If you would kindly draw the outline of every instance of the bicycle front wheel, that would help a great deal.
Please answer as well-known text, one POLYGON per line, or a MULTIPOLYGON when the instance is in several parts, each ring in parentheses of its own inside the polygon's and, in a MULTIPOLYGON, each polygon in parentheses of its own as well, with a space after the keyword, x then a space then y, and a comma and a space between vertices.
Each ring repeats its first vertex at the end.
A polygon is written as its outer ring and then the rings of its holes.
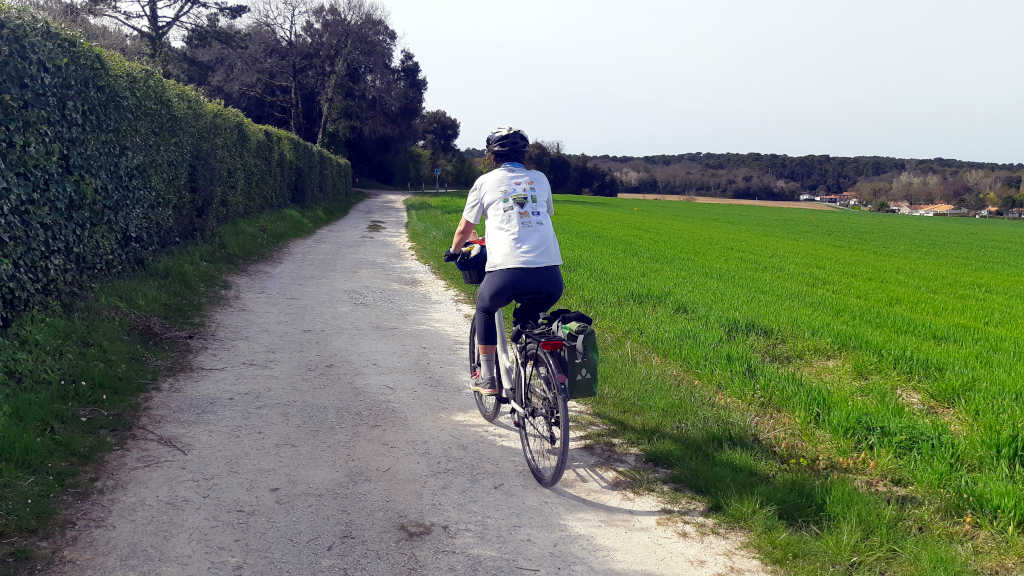
POLYGON ((544 487, 550 487, 557 483, 563 475, 568 455, 569 433, 567 398, 559 392, 558 379, 559 369, 548 355, 533 345, 527 352, 523 375, 523 390, 520 396, 525 413, 520 415, 519 432, 524 455, 535 479, 544 487))
MULTIPOLYGON (((500 373, 498 376, 499 395, 491 396, 483 396, 478 392, 474 392, 475 401, 479 411, 486 421, 493 422, 498 416, 501 408, 500 397, 501 388, 500 373)), ((471 327, 469 337, 469 366, 471 375, 480 370, 479 354, 476 339, 476 335, 475 322, 471 322, 471 327)))

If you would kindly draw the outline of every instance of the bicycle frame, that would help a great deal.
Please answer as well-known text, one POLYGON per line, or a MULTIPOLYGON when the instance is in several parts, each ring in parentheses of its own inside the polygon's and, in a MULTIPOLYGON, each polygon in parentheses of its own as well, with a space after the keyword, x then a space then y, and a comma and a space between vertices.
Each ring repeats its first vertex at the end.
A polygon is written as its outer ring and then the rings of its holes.
POLYGON ((525 413, 524 408, 517 403, 516 398, 512 398, 509 392, 510 386, 514 386, 517 391, 521 390, 520 382, 517 381, 518 373, 518 367, 514 366, 510 358, 507 337, 504 329, 502 309, 498 309, 495 313, 495 318, 497 330, 497 343, 498 365, 501 374, 504 394, 508 400, 511 408, 520 413, 525 413))

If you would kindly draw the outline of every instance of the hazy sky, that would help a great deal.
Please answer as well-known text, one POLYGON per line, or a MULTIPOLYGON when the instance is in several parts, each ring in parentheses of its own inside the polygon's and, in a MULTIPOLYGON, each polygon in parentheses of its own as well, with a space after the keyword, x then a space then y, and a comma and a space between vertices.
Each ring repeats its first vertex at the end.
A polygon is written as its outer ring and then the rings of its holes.
POLYGON ((508 124, 523 128, 532 139, 558 140, 572 153, 637 155, 699 151, 772 152, 791 154, 876 155, 928 158, 937 156, 985 161, 1024 162, 1024 0, 833 0, 525 1, 383 0, 403 44, 414 51, 428 79, 427 108, 443 108, 462 122, 461 146, 479 147, 492 127, 508 124))

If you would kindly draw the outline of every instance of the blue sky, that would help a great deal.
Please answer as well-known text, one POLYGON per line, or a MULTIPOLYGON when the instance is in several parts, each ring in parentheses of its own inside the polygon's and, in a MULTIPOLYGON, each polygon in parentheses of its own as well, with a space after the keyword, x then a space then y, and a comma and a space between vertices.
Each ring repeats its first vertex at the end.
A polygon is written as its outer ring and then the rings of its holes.
POLYGON ((893 156, 927 158, 939 156, 983 161, 1024 162, 1024 1, 823 0, 596 1, 382 0, 403 43, 415 52, 429 81, 427 107, 444 109, 462 122, 461 146, 479 147, 490 128, 507 124, 523 128, 533 139, 558 140, 571 153, 638 155, 700 151, 893 156))

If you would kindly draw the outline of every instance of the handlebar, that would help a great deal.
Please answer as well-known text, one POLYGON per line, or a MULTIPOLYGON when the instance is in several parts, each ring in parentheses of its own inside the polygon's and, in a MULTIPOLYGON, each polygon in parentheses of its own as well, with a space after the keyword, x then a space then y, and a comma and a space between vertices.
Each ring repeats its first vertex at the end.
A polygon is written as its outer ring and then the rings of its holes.
POLYGON ((449 249, 445 251, 443 258, 443 262, 455 262, 464 257, 468 257, 473 248, 478 245, 483 247, 485 244, 485 238, 478 238, 478 239, 465 242, 460 250, 456 252, 453 252, 449 249))

